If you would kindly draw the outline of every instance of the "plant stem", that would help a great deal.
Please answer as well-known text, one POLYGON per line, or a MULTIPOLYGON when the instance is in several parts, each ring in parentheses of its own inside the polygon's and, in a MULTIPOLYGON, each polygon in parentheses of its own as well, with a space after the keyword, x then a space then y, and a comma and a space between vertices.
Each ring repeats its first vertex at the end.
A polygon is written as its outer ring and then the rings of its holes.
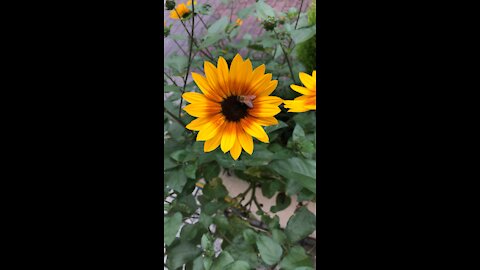
MULTIPOLYGON (((195 16, 192 16, 191 33, 189 50, 188 61, 187 70, 184 81, 184 85, 182 91, 182 95, 185 93, 188 78, 192 61, 192 54, 194 39, 194 32, 195 20, 195 16)), ((183 101, 183 97, 181 96, 180 101, 179 110, 178 114, 180 118, 182 107, 183 101)), ((193 0, 192 2, 192 11, 194 15, 195 13, 195 5, 193 0)))
POLYGON ((274 29, 274 32, 278 40, 280 40, 280 45, 283 52, 283 53, 288 65, 290 73, 292 77, 293 82, 296 84, 298 82, 296 82, 292 67, 292 65, 290 61, 289 57, 282 43, 280 38, 279 38, 278 34, 274 29))
MULTIPOLYGON (((301 13, 304 1, 305 0, 301 0, 301 3, 299 11, 297 17, 294 29, 297 29, 298 24, 300 15, 301 13)), ((288 46, 289 49, 291 45, 291 44, 293 40, 294 39, 290 39, 288 46)))
POLYGON ((186 57, 187 54, 180 45, 175 39, 172 39, 174 42, 180 49, 184 54, 186 57))
POLYGON ((166 113, 176 121, 182 126, 186 129, 186 125, 185 122, 184 124, 182 120, 174 115, 164 107, 164 112, 166 113))
MULTIPOLYGON (((208 54, 202 51, 196 41, 193 36, 193 28, 192 26, 192 30, 191 34, 187 27, 185 23, 184 23, 182 19, 180 19, 180 21, 190 38, 193 40, 194 44, 197 48, 203 54, 211 60, 214 61, 213 55, 212 57, 210 52, 208 50, 206 51, 210 53, 208 54)), ((194 4, 192 4, 192 12, 194 12, 194 4)), ((194 21, 194 17, 196 17, 192 15, 192 22, 194 21)), ((179 17, 180 17, 176 9, 175 10, 175 11, 179 17)), ((192 25, 194 24, 193 22, 192 25)))
POLYGON ((164 73, 167 77, 168 78, 171 80, 174 85, 178 87, 178 84, 174 81, 172 77, 170 76, 164 71, 164 73))

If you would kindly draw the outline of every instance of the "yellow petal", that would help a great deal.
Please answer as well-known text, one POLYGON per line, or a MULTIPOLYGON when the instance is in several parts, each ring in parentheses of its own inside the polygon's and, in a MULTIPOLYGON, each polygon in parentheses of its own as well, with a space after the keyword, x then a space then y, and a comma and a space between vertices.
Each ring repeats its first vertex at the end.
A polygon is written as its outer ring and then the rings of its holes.
POLYGON ((215 66, 211 63, 205 60, 204 65, 204 71, 206 76, 206 80, 207 80, 210 87, 216 94, 224 98, 226 97, 225 93, 221 90, 222 88, 219 82, 219 79, 217 75, 217 70, 215 66))
POLYGON ((257 94, 259 95, 257 96, 267 96, 271 94, 276 88, 278 84, 278 81, 276 80, 272 80, 274 81, 267 82, 266 86, 264 90, 259 90, 257 94))
POLYGON ((206 78, 202 76, 199 74, 192 72, 192 77, 195 82, 199 88, 206 97, 212 100, 218 102, 220 102, 224 99, 214 91, 209 84, 206 78))
POLYGON ((223 133, 223 130, 219 130, 216 135, 212 138, 204 142, 204 152, 210 152, 216 149, 220 144, 223 133))
POLYGON ((228 65, 226 61, 223 57, 220 56, 218 62, 217 67, 219 82, 223 91, 226 97, 231 95, 229 88, 228 80, 229 76, 229 72, 228 65))
POLYGON ((196 139, 198 141, 206 141, 211 139, 217 135, 217 133, 221 132, 224 127, 223 127, 225 122, 223 116, 222 117, 215 121, 206 124, 199 132, 196 139))
POLYGON ((236 160, 238 159, 241 153, 242 149, 242 148, 239 141, 237 140, 236 140, 233 146, 230 150, 230 153, 233 159, 236 160))
POLYGON ((274 96, 262 96, 254 99, 253 102, 254 108, 256 104, 269 104, 273 105, 278 106, 283 103, 283 100, 281 98, 274 96))
POLYGON ((187 92, 182 95, 182 97, 190 103, 203 103, 214 104, 215 102, 209 99, 204 95, 200 93, 192 92, 187 92))
MULTIPOLYGON (((260 80, 263 75, 264 75, 265 70, 265 66, 263 63, 262 65, 258 67, 250 74, 246 80, 247 87, 246 92, 247 94, 251 94, 252 92, 253 85, 259 80, 260 80)), ((249 61, 248 59, 247 61, 249 61)))
POLYGON ((301 94, 306 95, 312 95, 317 93, 313 91, 304 87, 292 84, 289 86, 295 91, 301 94))
POLYGON ((221 150, 225 153, 229 151, 233 146, 236 140, 236 130, 235 123, 231 122, 226 122, 226 126, 225 126, 221 142, 221 150))
POLYGON ((277 106, 270 104, 261 103, 259 104, 254 105, 254 107, 248 111, 249 115, 257 117, 270 117, 275 115, 281 112, 280 108, 277 106))
POLYGON ((251 155, 253 152, 254 146, 253 142, 253 138, 248 134, 244 131, 241 125, 236 125, 237 127, 237 138, 240 144, 245 151, 246 152, 251 155))
POLYGON ((243 129, 250 135, 265 143, 266 143, 270 142, 268 136, 261 126, 257 123, 251 120, 254 120, 250 118, 245 118, 240 120, 243 129))
POLYGON ((250 89, 252 90, 250 90, 253 95, 260 96, 262 95, 262 91, 266 89, 269 85, 269 81, 270 82, 272 78, 272 74, 270 73, 263 75, 259 80, 258 80, 252 83, 250 89))
POLYGON ((212 116, 216 114, 221 112, 221 107, 219 103, 217 106, 212 106, 207 104, 203 104, 195 103, 194 104, 190 104, 186 106, 182 109, 192 116, 197 117, 205 117, 212 116))
POLYGON ((274 117, 256 117, 255 120, 255 122, 263 126, 270 126, 279 124, 278 120, 274 117))
POLYGON ((301 72, 299 74, 300 79, 305 86, 309 89, 315 89, 316 87, 316 83, 315 79, 311 76, 305 73, 301 72))
POLYGON ((201 130, 204 125, 210 122, 211 122, 213 117, 204 117, 202 118, 198 118, 191 121, 186 127, 188 129, 197 131, 201 130))
POLYGON ((229 88, 232 94, 234 95, 238 95, 243 86, 245 80, 246 75, 243 74, 243 60, 239 53, 234 58, 231 65, 230 69, 229 78, 229 88))

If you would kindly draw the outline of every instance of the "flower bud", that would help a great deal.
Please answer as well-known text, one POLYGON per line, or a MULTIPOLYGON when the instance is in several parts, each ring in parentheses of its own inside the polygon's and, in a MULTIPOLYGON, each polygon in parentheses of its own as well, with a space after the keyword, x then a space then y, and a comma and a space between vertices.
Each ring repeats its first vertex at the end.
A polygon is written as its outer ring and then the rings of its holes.
POLYGON ((274 17, 269 16, 263 23, 263 26, 265 30, 270 31, 271 31, 276 27, 277 23, 274 17))
POLYGON ((176 4, 175 1, 169 0, 167 0, 165 5, 167 9, 168 10, 172 10, 174 9, 176 4))

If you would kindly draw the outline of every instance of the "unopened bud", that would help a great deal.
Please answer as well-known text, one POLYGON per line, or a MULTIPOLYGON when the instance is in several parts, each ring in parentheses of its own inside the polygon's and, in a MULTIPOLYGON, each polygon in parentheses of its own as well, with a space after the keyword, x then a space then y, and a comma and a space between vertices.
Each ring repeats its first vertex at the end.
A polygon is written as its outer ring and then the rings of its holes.
POLYGON ((168 10, 172 10, 174 9, 176 4, 175 1, 169 0, 167 0, 165 5, 167 9, 168 10))

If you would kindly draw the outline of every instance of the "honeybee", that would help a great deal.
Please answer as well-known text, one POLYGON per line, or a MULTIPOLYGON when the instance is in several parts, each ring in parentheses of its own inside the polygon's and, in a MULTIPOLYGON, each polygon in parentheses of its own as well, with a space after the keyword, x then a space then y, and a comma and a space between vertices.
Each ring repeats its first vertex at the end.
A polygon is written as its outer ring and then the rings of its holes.
POLYGON ((257 97, 254 95, 249 95, 245 96, 240 96, 238 97, 238 101, 245 104, 246 105, 250 108, 253 108, 253 104, 252 101, 257 97))

